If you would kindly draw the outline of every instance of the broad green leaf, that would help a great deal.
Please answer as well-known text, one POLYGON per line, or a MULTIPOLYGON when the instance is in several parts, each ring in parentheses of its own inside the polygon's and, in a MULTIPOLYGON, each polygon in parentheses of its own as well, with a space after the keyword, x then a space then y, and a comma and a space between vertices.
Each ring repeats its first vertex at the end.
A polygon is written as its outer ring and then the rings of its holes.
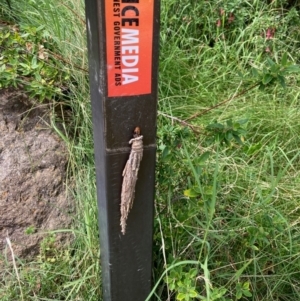
POLYGON ((230 131, 228 131, 225 135, 226 140, 230 141, 233 137, 233 133, 230 131))
POLYGON ((284 76, 280 75, 277 76, 277 77, 280 84, 285 90, 286 86, 286 85, 284 76))
POLYGON ((178 287, 185 287, 184 283, 182 281, 178 281, 177 284, 178 287))
POLYGON ((234 126, 233 125, 232 119, 230 119, 226 121, 226 124, 230 127, 234 126))
POLYGON ((242 138, 244 141, 244 138, 239 136, 239 135, 234 134, 233 137, 238 144, 242 145, 243 143, 242 138))
POLYGON ((182 301, 180 300, 184 300, 186 295, 182 293, 178 293, 180 294, 177 294, 176 299, 177 300, 182 301))
POLYGON ((207 127, 208 130, 221 129, 225 128, 223 127, 225 126, 219 123, 211 123, 213 124, 209 124, 207 127))
POLYGON ((251 71, 253 77, 258 77, 259 75, 259 74, 256 68, 252 68, 251 71))
POLYGON ((248 290, 244 290, 242 291, 244 296, 248 297, 252 297, 252 293, 248 290))
POLYGON ((184 195, 188 197, 192 197, 191 198, 199 196, 199 192, 198 192, 192 188, 190 189, 188 189, 184 191, 184 195))
POLYGON ((243 294, 242 291, 238 291, 236 294, 236 298, 237 300, 241 299, 243 294))
POLYGON ((273 80, 273 76, 271 74, 267 73, 263 76, 262 82, 265 86, 266 85, 272 81, 273 80))
POLYGON ((237 75, 242 79, 244 79, 244 74, 239 71, 237 71, 237 75))
POLYGON ((196 161, 198 165, 200 165, 204 164, 207 159, 209 158, 210 154, 210 152, 208 151, 206 152, 204 152, 199 158, 198 157, 196 161))
POLYGON ((197 297, 198 295, 198 293, 194 290, 190 290, 189 292, 189 296, 193 298, 197 297))
POLYGON ((240 125, 245 124, 249 121, 248 120, 247 118, 243 119, 238 120, 238 122, 240 125))
POLYGON ((10 32, 8 32, 4 35, 3 39, 7 39, 10 35, 10 32))
POLYGON ((242 286, 244 290, 249 290, 250 284, 247 280, 246 282, 244 282, 242 286))
POLYGON ((162 154, 162 159, 165 159, 169 154, 169 149, 166 145, 166 147, 164 147, 162 154))
POLYGON ((217 291, 215 292, 214 290, 211 296, 211 299, 214 300, 218 300, 222 297, 224 297, 222 296, 226 293, 226 289, 225 292, 223 292, 220 290, 221 291, 217 291))
POLYGON ((207 195, 213 195, 213 186, 206 186, 204 189, 204 194, 207 195))
POLYGON ((28 64, 20 63, 18 64, 25 69, 30 69, 30 66, 28 64))
POLYGON ((36 69, 38 67, 37 58, 36 56, 33 56, 31 63, 31 67, 32 69, 36 69))
POLYGON ((196 276, 198 273, 197 269, 191 269, 189 272, 189 277, 193 278, 196 277, 196 276))
POLYGON ((257 246, 253 245, 252 244, 250 248, 255 251, 258 251, 259 249, 257 246))
POLYGON ((269 66, 272 66, 277 64, 269 57, 267 57, 267 62, 269 66))
POLYGON ((4 64, 0 67, 0 71, 1 73, 5 71, 6 67, 6 65, 4 64))

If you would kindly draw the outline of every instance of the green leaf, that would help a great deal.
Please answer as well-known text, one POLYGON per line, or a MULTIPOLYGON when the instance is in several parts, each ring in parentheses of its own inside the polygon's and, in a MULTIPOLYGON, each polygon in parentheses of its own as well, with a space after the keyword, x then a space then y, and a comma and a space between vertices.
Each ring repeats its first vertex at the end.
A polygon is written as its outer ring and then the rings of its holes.
POLYGON ((169 148, 167 147, 168 146, 164 147, 162 154, 162 159, 164 159, 168 156, 169 152, 169 148))
POLYGON ((267 62, 270 67, 274 65, 276 65, 276 63, 269 57, 267 57, 267 62))
POLYGON ((191 287, 192 286, 192 282, 195 280, 190 277, 187 277, 188 274, 185 273, 185 276, 183 277, 185 277, 183 282, 185 287, 188 288, 186 287, 191 287))
POLYGON ((31 67, 32 69, 36 69, 38 67, 37 58, 38 57, 34 56, 33 55, 31 63, 31 67))
POLYGON ((207 195, 211 195, 209 196, 213 195, 213 186, 206 186, 204 189, 204 194, 207 195))
POLYGON ((198 273, 197 269, 191 269, 188 274, 189 277, 191 278, 195 278, 198 273))
POLYGON ((251 284, 247 281, 243 283, 242 288, 245 290, 249 290, 250 285, 251 284))
POLYGON ((182 281, 178 281, 177 284, 178 287, 180 288, 185 287, 184 283, 182 281))
POLYGON ((245 124, 249 121, 248 120, 247 118, 243 119, 238 120, 238 122, 240 125, 245 124))
POLYGON ((258 251, 259 249, 257 246, 253 245, 252 244, 250 248, 255 251, 258 251))
POLYGON ((217 289, 219 288, 214 288, 211 295, 211 299, 214 300, 218 300, 223 296, 224 296, 227 290, 225 288, 217 289))
POLYGON ((176 289, 176 284, 173 282, 169 284, 169 288, 171 291, 176 289))
POLYGON ((273 74, 277 74, 280 68, 280 66, 276 64, 275 64, 271 66, 271 69, 270 69, 273 74))
POLYGON ((242 291, 244 296, 248 297, 252 297, 252 293, 251 292, 247 290, 244 290, 242 291))
POLYGON ((220 130, 224 129, 224 125, 223 125, 219 123, 215 122, 216 123, 209 124, 206 128, 209 130, 219 129, 220 130))
POLYGON ((241 299, 243 294, 242 295, 242 291, 238 291, 236 294, 236 298, 237 300, 241 299))
POLYGON ((259 75, 259 74, 256 68, 252 67, 251 72, 253 77, 258 77, 259 75))
POLYGON ((285 89, 286 87, 285 79, 284 76, 280 75, 278 75, 277 78, 281 86, 285 89))
POLYGON ((281 64, 282 66, 286 66, 287 64, 287 53, 284 53, 281 60, 281 64))
POLYGON ((223 287, 219 290, 220 297, 224 295, 225 295, 225 294, 227 291, 227 289, 223 287))
POLYGON ((189 296, 193 298, 197 297, 198 295, 197 291, 193 290, 190 290, 189 292, 189 296))
POLYGON ((184 195, 191 198, 196 197, 198 197, 200 195, 199 192, 198 193, 195 189, 191 188, 192 189, 188 189, 184 191, 184 195))
POLYGON ((178 293, 176 297, 176 300, 180 300, 178 301, 184 300, 186 295, 182 293, 178 293))
POLYGON ((6 70, 6 66, 4 63, 0 68, 0 73, 4 72, 6 70))
POLYGON ((210 152, 208 151, 206 152, 204 152, 199 158, 198 157, 196 161, 198 165, 200 165, 204 164, 207 159, 209 158, 210 154, 210 152))
POLYGON ((40 25, 37 29, 36 27, 36 32, 43 30, 45 27, 44 23, 43 25, 40 25))
POLYGON ((273 80, 273 76, 271 74, 267 73, 263 76, 262 82, 265 86, 266 85, 272 81, 273 80))
POLYGON ((3 39, 7 39, 10 35, 10 32, 7 32, 3 37, 3 39))
POLYGON ((233 138, 233 133, 230 131, 228 131, 225 135, 225 139, 228 141, 232 140, 233 138))
POLYGON ((234 134, 233 137, 238 144, 243 145, 243 142, 240 136, 236 134, 234 134))
POLYGON ((300 71, 300 66, 298 65, 293 65, 289 66, 285 68, 284 67, 284 72, 287 73, 294 73, 292 72, 299 73, 300 71))
POLYGON ((230 119, 226 121, 227 126, 232 127, 233 125, 232 119, 230 119))
POLYGON ((246 146, 244 149, 245 153, 250 156, 257 152, 261 149, 262 146, 261 143, 256 143, 249 146, 246 146))
POLYGON ((244 74, 239 71, 237 71, 237 75, 242 79, 244 79, 244 74))
POLYGON ((28 64, 20 63, 18 64, 25 69, 26 69, 30 70, 30 66, 28 64))

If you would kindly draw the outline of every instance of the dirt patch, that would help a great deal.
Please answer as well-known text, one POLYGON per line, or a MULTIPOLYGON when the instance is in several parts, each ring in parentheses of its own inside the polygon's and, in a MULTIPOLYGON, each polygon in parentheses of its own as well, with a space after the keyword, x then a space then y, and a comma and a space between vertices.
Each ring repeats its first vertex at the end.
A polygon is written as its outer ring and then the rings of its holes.
MULTIPOLYGON (((0 250, 3 255, 10 253, 6 243, 6 236, 10 239, 16 256, 23 258, 29 258, 39 253, 40 242, 49 230, 70 228, 71 220, 72 201, 68 198, 64 184, 66 177, 66 169, 68 157, 64 143, 59 138, 47 125, 49 108, 45 105, 35 105, 24 95, 20 92, 8 91, 0 91, 0 214, 0 250)), ((71 236, 64 234, 58 234, 57 243, 61 243, 71 236)))

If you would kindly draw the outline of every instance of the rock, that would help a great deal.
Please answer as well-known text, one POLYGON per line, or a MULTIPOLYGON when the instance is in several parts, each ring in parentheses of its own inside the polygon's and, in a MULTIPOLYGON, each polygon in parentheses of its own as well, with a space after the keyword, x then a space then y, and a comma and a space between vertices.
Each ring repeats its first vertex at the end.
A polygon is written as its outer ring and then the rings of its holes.
MULTIPOLYGON (((6 90, 0 92, 0 214, 0 251, 9 255, 11 251, 7 248, 6 237, 10 239, 15 255, 21 258, 31 258, 39 253, 39 246, 47 231, 52 230, 69 228, 71 224, 71 212, 74 205, 68 196, 64 182, 66 178, 66 169, 68 157, 67 150, 62 140, 47 126, 49 107, 44 104, 33 104, 20 92, 6 90)), ((63 234, 57 235, 57 243, 60 244, 69 239, 71 235, 63 234)))

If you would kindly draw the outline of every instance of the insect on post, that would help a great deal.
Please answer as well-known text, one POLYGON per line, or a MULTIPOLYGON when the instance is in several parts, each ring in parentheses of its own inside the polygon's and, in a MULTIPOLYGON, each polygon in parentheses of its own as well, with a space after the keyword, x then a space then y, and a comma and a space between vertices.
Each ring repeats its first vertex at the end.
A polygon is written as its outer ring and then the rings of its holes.
POLYGON ((129 144, 132 144, 132 149, 130 153, 129 158, 127 162, 123 171, 123 179, 121 197, 121 218, 120 223, 122 232, 125 236, 126 230, 126 223, 128 216, 129 212, 133 205, 135 194, 135 188, 137 180, 140 163, 142 159, 143 153, 143 136, 140 135, 140 128, 136 127, 134 131, 134 138, 129 141, 129 144))
POLYGON ((90 84, 93 124, 98 203, 101 257, 104 301, 144 301, 151 290, 152 246, 156 143, 155 145, 156 126, 159 29, 159 0, 86 0, 86 26, 87 30, 90 84))

